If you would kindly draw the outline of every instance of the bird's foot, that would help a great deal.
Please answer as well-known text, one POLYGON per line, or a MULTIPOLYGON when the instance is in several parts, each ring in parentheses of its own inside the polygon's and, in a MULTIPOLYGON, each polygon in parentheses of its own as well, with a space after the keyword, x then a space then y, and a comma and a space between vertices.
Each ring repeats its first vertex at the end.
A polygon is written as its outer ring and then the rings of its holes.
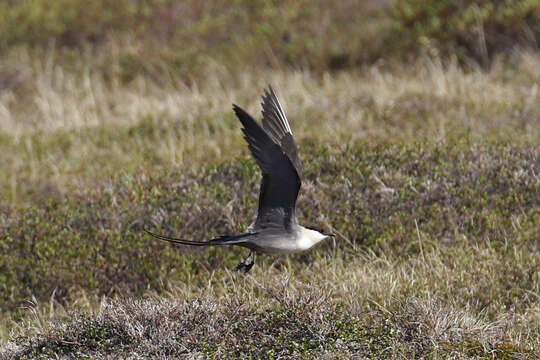
POLYGON ((255 261, 255 253, 252 251, 250 251, 249 255, 241 262, 237 265, 236 270, 237 271, 241 271, 245 274, 249 272, 253 266, 255 261))
POLYGON ((235 271, 243 271, 244 267, 246 266, 244 262, 241 262, 236 266, 235 271))
POLYGON ((249 264, 243 263, 245 262, 240 262, 235 269, 237 271, 242 272, 245 274, 249 272, 253 266, 254 264, 254 262, 253 262, 249 264))

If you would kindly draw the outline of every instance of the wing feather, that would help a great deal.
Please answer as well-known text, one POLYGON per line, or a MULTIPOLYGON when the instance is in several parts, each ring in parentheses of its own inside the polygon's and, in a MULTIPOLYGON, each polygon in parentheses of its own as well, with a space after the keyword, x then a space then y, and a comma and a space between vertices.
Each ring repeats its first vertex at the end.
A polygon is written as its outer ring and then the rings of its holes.
MULTIPOLYGON (((234 111, 243 126, 242 130, 253 157, 262 171, 262 177, 257 218, 253 227, 255 231, 270 227, 288 230, 292 221, 296 221, 294 209, 301 183, 299 172, 289 156, 291 143, 297 150, 291 133, 286 130, 287 126, 277 107, 267 107, 267 113, 271 111, 272 120, 267 119, 265 128, 261 127, 248 113, 238 106, 233 105, 234 111), (288 147, 287 151, 283 148, 282 144, 288 147)), ((274 101, 270 96, 269 101, 274 101)))
POLYGON ((289 122, 273 88, 270 85, 267 90, 264 91, 262 106, 262 112, 263 118, 262 123, 264 128, 270 135, 275 142, 280 145, 281 149, 287 156, 292 163, 300 180, 302 177, 302 166, 298 154, 297 148, 289 122))

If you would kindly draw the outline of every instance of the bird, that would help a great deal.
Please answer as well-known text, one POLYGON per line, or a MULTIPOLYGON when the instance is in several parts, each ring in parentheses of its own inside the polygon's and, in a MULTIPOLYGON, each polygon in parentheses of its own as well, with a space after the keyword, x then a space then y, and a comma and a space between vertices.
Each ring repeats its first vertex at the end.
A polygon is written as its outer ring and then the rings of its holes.
POLYGON ((252 156, 262 172, 257 213, 256 217, 245 233, 237 235, 225 235, 206 241, 194 241, 160 235, 143 228, 151 236, 171 243, 192 246, 220 246, 231 245, 244 247, 250 250, 248 256, 236 266, 236 270, 248 273, 254 265, 256 253, 275 254, 289 254, 307 250, 324 240, 336 236, 319 227, 299 225, 296 213, 296 203, 302 181, 303 171, 297 148, 289 122, 272 86, 268 85, 262 96, 262 126, 242 108, 233 103, 233 110, 242 125, 242 130, 252 156))

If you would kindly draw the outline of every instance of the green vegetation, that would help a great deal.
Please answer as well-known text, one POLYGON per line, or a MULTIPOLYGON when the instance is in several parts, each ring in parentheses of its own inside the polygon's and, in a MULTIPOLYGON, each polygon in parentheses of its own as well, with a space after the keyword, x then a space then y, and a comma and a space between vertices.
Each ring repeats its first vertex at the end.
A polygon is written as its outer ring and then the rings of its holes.
POLYGON ((32 1, 0 3, 0 183, 0 358, 101 358, 138 356, 165 358, 200 355, 205 358, 417 358, 532 359, 540 356, 540 94, 540 55, 516 40, 522 48, 510 52, 506 42, 490 43, 501 34, 520 40, 522 32, 510 29, 527 25, 536 38, 536 2, 466 1, 449 10, 447 1, 375 2, 241 1, 175 1, 169 0, 80 2, 76 0, 32 1), (230 105, 237 103, 258 116, 261 91, 269 82, 275 87, 291 121, 306 173, 298 204, 301 223, 327 226, 339 237, 311 251, 289 257, 259 256, 252 272, 244 277, 231 270, 246 253, 240 249, 193 249, 160 243, 142 233, 143 224, 166 234, 202 240, 219 234, 242 232, 251 221, 257 200, 260 173, 250 156, 230 105), (476 51, 471 11, 482 15, 489 68, 476 51))
POLYGON ((121 0, 117 1, 97 0, 90 3, 78 0, 60 0, 52 1, 40 0, 18 1, 8 0, 0 3, 2 45, 7 48, 19 44, 27 44, 44 47, 49 46, 51 41, 58 41, 58 46, 79 47, 86 42, 94 43, 105 39, 108 33, 116 31, 127 31, 131 29, 136 29, 148 22, 151 9, 164 1, 137 1, 121 0))
MULTIPOLYGON (((189 354, 222 359, 255 358, 266 359, 289 358, 302 359, 326 357, 345 358, 356 356, 376 359, 398 357, 435 359, 454 357, 461 354, 469 358, 484 359, 505 359, 534 357, 533 351, 511 345, 482 343, 466 339, 467 335, 479 336, 487 340, 492 334, 480 334, 479 329, 469 329, 469 334, 437 334, 442 328, 429 328, 415 322, 418 316, 429 316, 425 311, 425 304, 413 299, 393 313, 376 310, 360 318, 348 316, 341 309, 318 302, 312 298, 299 297, 292 305, 286 297, 292 295, 287 287, 284 293, 272 294, 276 289, 264 289, 271 293, 263 295, 279 304, 275 310, 258 312, 246 308, 242 304, 230 303, 225 307, 210 301, 199 301, 187 304, 177 301, 131 301, 124 303, 111 302, 104 304, 102 311, 98 317, 79 316, 70 323, 57 328, 47 337, 22 341, 26 349, 16 354, 20 360, 46 356, 72 356, 105 358, 109 355, 121 357, 136 353, 155 358, 185 356, 189 354), (441 345, 433 346, 433 340, 441 341, 441 345), (199 323, 203 326, 192 326, 199 323)), ((449 323, 436 325, 449 326, 446 330, 454 331, 468 321, 463 316, 430 303, 429 308, 434 308, 449 317, 449 323)), ((494 329, 483 329, 490 332, 494 329)))
POLYGON ((246 67, 259 68, 290 66, 320 70, 344 68, 369 60, 374 60, 382 39, 373 35, 388 26, 389 21, 375 1, 334 3, 330 1, 313 2, 308 0, 294 1, 236 0, 232 6, 230 1, 123 0, 117 1, 100 0, 90 3, 79 0, 31 0, 27 1, 10 1, 0 4, 0 49, 8 50, 8 59, 14 60, 20 56, 20 45, 39 58, 53 47, 65 67, 77 67, 83 58, 86 66, 128 83, 141 74, 157 81, 164 76, 194 80, 204 75, 209 67, 221 66, 239 71, 246 67))
POLYGON ((494 56, 509 50, 518 45, 536 48, 540 33, 540 0, 504 0, 486 1, 476 0, 456 1, 446 0, 442 1, 434 0, 397 0, 393 9, 393 45, 407 49, 427 48, 430 52, 441 52, 446 55, 455 54, 463 58, 472 58, 486 66, 494 56))
POLYGON ((100 0, 90 3, 79 0, 38 0, 16 1, 8 0, 0 3, 0 49, 7 54, 3 56, 7 64, 19 62, 22 51, 30 51, 33 58, 42 58, 53 48, 63 66, 77 68, 82 61, 94 71, 105 73, 109 78, 130 81, 142 74, 159 82, 164 75, 195 81, 210 68, 219 66, 239 71, 246 68, 274 68, 291 67, 321 71, 349 68, 386 58, 405 55, 422 49, 433 55, 457 55, 461 60, 472 59, 486 66, 499 54, 507 52, 517 46, 536 49, 540 34, 540 2, 536 0, 491 1, 471 0, 457 2, 432 0, 362 1, 267 1, 237 0, 231 5, 231 1, 120 0, 116 1, 100 0))
MULTIPOLYGON (((241 232, 256 205, 256 191, 260 174, 251 161, 228 161, 193 172, 161 170, 162 176, 124 174, 113 178, 87 194, 59 198, 54 194, 41 196, 39 207, 30 206, 6 226, 1 260, 4 265, 3 282, 10 291, 1 294, 5 309, 21 304, 18 300, 34 296, 45 298, 54 292, 58 301, 70 300, 71 289, 92 289, 104 294, 118 288, 139 294, 149 287, 156 288, 168 280, 185 281, 186 271, 174 274, 174 269, 186 267, 192 277, 202 275, 204 269, 232 268, 236 257, 215 249, 185 258, 185 251, 179 252, 164 244, 150 240, 142 231, 142 224, 152 222, 178 233, 189 234, 195 238, 206 238, 220 233, 241 232)), ((405 241, 417 238, 417 228, 429 235, 422 250, 428 250, 443 242, 453 250, 453 246, 472 246, 486 242, 500 251, 534 250, 540 227, 537 198, 531 199, 531 194, 538 194, 538 182, 522 180, 533 177, 539 153, 537 148, 502 145, 469 148, 471 144, 466 142, 458 144, 414 145, 410 146, 354 144, 342 149, 303 144, 306 182, 322 184, 300 200, 300 216, 308 222, 317 224, 319 212, 326 215, 324 221, 339 230, 340 235, 363 250, 387 256, 409 256, 419 254, 422 243, 405 241)), ((515 271, 519 276, 500 274, 493 279, 502 282, 523 281, 522 288, 531 288, 537 280, 536 264, 532 262, 515 271)), ((497 304, 489 297, 480 302, 484 311, 497 304)), ((525 305, 521 296, 504 300, 518 306, 525 305)), ((476 301, 490 294, 477 293, 476 301)), ((496 294, 503 300, 505 294, 496 294)))

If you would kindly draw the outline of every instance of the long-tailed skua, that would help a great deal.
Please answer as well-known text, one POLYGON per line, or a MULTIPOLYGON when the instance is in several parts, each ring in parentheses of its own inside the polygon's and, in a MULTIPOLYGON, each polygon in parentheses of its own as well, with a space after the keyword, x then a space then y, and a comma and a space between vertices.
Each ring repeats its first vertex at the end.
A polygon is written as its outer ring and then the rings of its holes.
POLYGON ((145 229, 146 232, 156 238, 177 244, 193 246, 211 246, 234 245, 240 246, 250 249, 249 254, 235 269, 248 273, 254 264, 256 253, 282 254, 295 253, 309 249, 323 240, 334 235, 315 227, 305 227, 298 224, 295 210, 296 202, 302 179, 302 168, 292 131, 284 111, 273 89, 271 86, 264 92, 262 104, 262 126, 257 122, 245 111, 237 105, 233 105, 233 110, 243 126, 242 130, 252 155, 262 172, 262 179, 259 198, 257 217, 244 234, 223 236, 204 242, 192 241, 155 234, 145 229))

